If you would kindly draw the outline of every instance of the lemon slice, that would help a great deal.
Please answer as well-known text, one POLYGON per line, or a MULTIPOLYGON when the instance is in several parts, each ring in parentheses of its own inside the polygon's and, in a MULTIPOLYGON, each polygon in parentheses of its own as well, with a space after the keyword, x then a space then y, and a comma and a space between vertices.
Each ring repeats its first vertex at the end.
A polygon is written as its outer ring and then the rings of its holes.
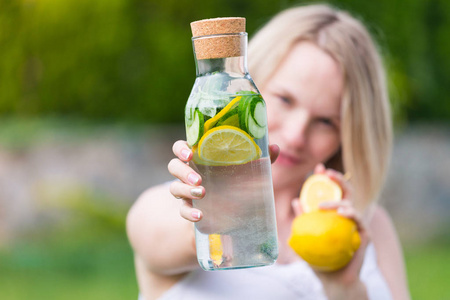
POLYGON ((223 247, 220 234, 210 234, 209 237, 209 247, 210 257, 213 262, 216 266, 219 266, 223 261, 223 247))
POLYGON ((319 204, 325 201, 340 201, 342 197, 342 192, 341 187, 327 176, 323 174, 314 174, 307 179, 303 185, 300 195, 300 204, 304 212, 306 213, 318 210, 319 204))
POLYGON ((198 146, 198 154, 200 159, 206 164, 219 166, 222 165, 230 165, 243 164, 260 157, 261 151, 259 147, 247 133, 240 129, 232 126, 225 125, 213 128, 206 132, 200 140, 198 146))
MULTIPOLYGON (((241 96, 239 96, 235 98, 230 102, 217 114, 215 116, 204 123, 204 132, 206 132, 214 127, 226 114, 234 108, 238 106, 238 103, 241 98, 241 96)), ((237 114, 237 109, 236 112, 237 114)))

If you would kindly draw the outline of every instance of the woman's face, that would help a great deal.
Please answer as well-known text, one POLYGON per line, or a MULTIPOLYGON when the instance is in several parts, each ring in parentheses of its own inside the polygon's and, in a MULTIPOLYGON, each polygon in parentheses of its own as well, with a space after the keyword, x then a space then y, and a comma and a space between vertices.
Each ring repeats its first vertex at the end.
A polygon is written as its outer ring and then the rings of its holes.
POLYGON ((325 162, 333 156, 340 148, 340 110, 344 81, 340 67, 332 57, 312 43, 308 42, 298 42, 290 51, 279 67, 261 90, 267 106, 269 138, 271 143, 278 144, 281 150, 278 159, 272 166, 273 179, 275 188, 286 187, 300 187, 308 172, 312 171, 315 165, 321 162, 325 162))

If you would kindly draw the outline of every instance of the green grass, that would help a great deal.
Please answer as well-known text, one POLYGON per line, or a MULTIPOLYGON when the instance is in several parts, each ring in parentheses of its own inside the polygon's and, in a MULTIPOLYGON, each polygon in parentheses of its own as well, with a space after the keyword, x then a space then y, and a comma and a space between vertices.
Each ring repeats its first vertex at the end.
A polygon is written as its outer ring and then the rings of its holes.
POLYGON ((29 299, 60 299, 69 300, 82 299, 86 300, 95 299, 137 299, 137 288, 134 271, 132 253, 125 238, 116 237, 95 241, 88 241, 83 245, 76 243, 62 243, 58 245, 53 243, 24 243, 0 254, 0 282, 1 298, 10 300, 29 299))
POLYGON ((446 300, 450 299, 450 290, 449 286, 450 276, 450 243, 434 243, 421 246, 413 247, 405 249, 405 256, 409 285, 412 297, 415 300, 446 300))

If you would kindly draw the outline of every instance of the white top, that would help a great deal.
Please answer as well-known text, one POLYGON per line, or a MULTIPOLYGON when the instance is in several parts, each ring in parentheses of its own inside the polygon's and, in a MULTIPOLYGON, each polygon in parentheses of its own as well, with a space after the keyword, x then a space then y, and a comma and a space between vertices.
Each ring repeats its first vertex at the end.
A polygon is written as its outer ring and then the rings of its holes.
MULTIPOLYGON (((208 300, 212 299, 223 300, 234 299, 238 300, 261 299, 277 299, 326 300, 322 285, 306 262, 302 261, 284 265, 276 264, 270 266, 257 268, 207 272, 200 269, 191 272, 162 295, 158 300, 208 300)), ((390 291, 377 265, 375 249, 373 245, 369 243, 360 275, 361 280, 366 284, 369 300, 392 300, 390 291)), ((138 300, 145 300, 141 296, 138 300)))

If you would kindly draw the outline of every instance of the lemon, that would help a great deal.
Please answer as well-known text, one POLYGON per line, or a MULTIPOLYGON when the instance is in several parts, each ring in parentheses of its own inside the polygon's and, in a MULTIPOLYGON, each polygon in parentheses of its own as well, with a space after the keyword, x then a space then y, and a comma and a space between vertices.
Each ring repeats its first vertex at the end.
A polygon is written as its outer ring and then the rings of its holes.
POLYGON ((209 247, 210 257, 214 264, 218 266, 219 265, 223 262, 223 247, 220 234, 210 234, 208 240, 209 238, 209 247))
POLYGON ((316 174, 309 176, 303 185, 300 195, 300 204, 304 212, 306 213, 318 210, 320 202, 329 201, 340 201, 342 197, 342 191, 339 185, 327 176, 323 174, 316 174))
POLYGON ((261 151, 259 147, 247 133, 240 129, 232 126, 225 125, 213 128, 206 132, 200 140, 198 146, 198 153, 199 157, 204 163, 217 166, 243 164, 259 158, 261 154, 261 151))
POLYGON ((239 128, 239 118, 238 109, 236 106, 236 108, 228 112, 222 119, 217 122, 217 126, 227 125, 237 127, 239 128))
POLYGON ((204 123, 204 132, 206 132, 214 127, 221 119, 231 117, 226 113, 234 111, 234 114, 237 114, 237 109, 233 109, 237 107, 241 98, 241 96, 237 96, 239 97, 236 97, 231 101, 217 114, 215 116, 204 123))
POLYGON ((292 227, 291 237, 288 242, 292 249, 312 267, 320 271, 335 271, 347 265, 360 245, 361 241, 355 222, 338 214, 334 211, 314 211, 314 212, 303 214, 295 218, 292 227))

